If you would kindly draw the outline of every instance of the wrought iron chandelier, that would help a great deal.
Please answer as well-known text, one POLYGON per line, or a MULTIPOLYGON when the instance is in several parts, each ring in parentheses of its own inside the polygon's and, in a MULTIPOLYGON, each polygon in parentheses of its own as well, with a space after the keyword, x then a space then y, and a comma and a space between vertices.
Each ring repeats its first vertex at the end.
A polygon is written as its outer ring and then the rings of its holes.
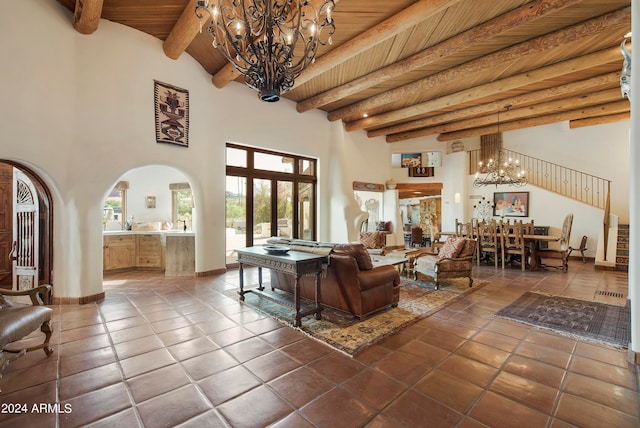
MULTIPOLYGON (((473 184, 475 188, 491 185, 508 185, 514 187, 522 187, 526 185, 527 181, 524 170, 520 168, 519 160, 506 156, 501 146, 497 151, 496 159, 490 158, 485 166, 482 160, 478 162, 478 167, 473 184), (480 174, 484 174, 483 178, 480 174)), ((500 113, 498 110, 498 116, 497 125, 499 138, 502 139, 500 132, 500 113)), ((508 111, 512 106, 507 104, 504 108, 508 111)))
POLYGON ((207 31, 212 38, 212 45, 219 49, 231 64, 244 75, 247 86, 259 92, 260 99, 269 102, 277 102, 281 94, 290 90, 294 86, 294 81, 307 66, 314 62, 317 49, 319 45, 331 44, 335 26, 330 13, 335 5, 333 0, 197 0, 195 12, 200 21, 200 31, 207 14, 211 18, 207 25, 207 31))

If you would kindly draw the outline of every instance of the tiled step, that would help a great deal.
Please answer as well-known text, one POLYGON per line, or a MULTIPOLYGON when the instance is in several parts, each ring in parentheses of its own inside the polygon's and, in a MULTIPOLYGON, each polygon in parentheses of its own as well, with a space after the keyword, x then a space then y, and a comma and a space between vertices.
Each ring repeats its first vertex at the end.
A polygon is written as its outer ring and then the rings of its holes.
POLYGON ((629 261, 629 225, 618 225, 618 233, 616 249, 616 270, 621 271, 628 271, 629 261))

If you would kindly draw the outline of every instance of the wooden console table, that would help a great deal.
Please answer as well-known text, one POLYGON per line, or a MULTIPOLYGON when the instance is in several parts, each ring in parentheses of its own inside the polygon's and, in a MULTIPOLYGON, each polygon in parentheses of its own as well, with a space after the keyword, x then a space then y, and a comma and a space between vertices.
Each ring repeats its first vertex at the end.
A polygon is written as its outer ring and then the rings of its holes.
POLYGON ((285 254, 270 254, 261 246, 255 246, 236 250, 238 256, 239 270, 240 300, 244 301, 245 293, 253 293, 259 296, 295 309, 295 320, 294 325, 297 327, 301 326, 301 318, 314 313, 316 319, 321 319, 322 307, 320 303, 321 297, 321 275, 326 256, 296 251, 290 251, 285 254), (274 298, 266 293, 261 293, 264 289, 262 282, 262 268, 269 268, 295 277, 294 305, 287 301, 274 298), (300 277, 311 274, 315 274, 315 307, 304 310, 301 309, 300 298, 300 277), (259 282, 257 289, 244 289, 244 265, 258 266, 259 282))

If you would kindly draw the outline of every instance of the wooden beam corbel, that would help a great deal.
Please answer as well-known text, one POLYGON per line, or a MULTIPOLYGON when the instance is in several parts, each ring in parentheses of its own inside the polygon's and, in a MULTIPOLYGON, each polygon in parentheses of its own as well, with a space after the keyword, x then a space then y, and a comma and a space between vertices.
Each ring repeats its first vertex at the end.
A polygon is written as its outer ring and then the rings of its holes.
POLYGON ((80 34, 91 34, 97 30, 102 12, 103 0, 76 0, 73 19, 73 26, 80 34))
MULTIPOLYGON (((200 21, 195 13, 196 4, 196 0, 190 0, 187 4, 181 15, 163 44, 163 50, 168 57, 175 60, 182 54, 200 31, 200 21)), ((203 19, 208 20, 210 16, 208 11, 203 10, 203 19)))

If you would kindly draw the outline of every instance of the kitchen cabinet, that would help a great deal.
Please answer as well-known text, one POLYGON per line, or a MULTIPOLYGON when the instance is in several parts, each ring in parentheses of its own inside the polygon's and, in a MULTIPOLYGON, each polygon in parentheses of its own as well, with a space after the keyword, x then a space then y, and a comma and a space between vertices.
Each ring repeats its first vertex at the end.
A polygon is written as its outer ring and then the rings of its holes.
POLYGON ((168 233, 166 237, 165 275, 166 276, 195 276, 195 236, 192 234, 168 233))
POLYGON ((151 268, 164 269, 164 249, 162 245, 162 237, 158 234, 136 234, 136 261, 135 266, 141 268, 151 268))
POLYGON ((135 258, 136 252, 136 247, 135 236, 131 235, 113 235, 111 236, 104 236, 103 245, 103 270, 108 270, 123 269, 135 267, 136 262, 135 258))

